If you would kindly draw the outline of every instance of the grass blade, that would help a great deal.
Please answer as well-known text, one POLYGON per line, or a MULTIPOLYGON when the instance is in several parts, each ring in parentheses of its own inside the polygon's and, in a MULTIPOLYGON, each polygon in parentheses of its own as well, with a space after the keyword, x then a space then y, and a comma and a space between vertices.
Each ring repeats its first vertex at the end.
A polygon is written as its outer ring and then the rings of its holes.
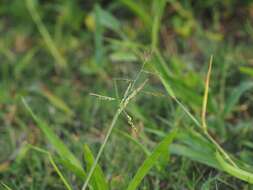
POLYGON ((47 151, 32 145, 29 145, 29 147, 39 152, 47 155, 49 159, 50 162, 57 173, 67 189, 68 190, 72 190, 71 186, 69 184, 65 178, 56 164, 51 154, 47 151))
POLYGON ((143 7, 143 6, 139 4, 135 1, 131 0, 119 0, 124 4, 131 10, 143 21, 146 26, 151 26, 152 20, 151 22, 150 16, 147 12, 143 7))
POLYGON ((166 0, 163 0, 159 1, 153 1, 154 14, 154 18, 152 28, 151 45, 152 49, 155 49, 157 47, 158 43, 159 35, 159 31, 161 23, 161 20, 166 3, 166 0))
POLYGON ((216 153, 216 158, 219 163, 221 168, 229 174, 235 177, 251 184, 253 184, 253 174, 249 172, 239 168, 227 163, 223 158, 217 151, 216 153))
POLYGON ((65 113, 70 116, 74 115, 73 114, 73 112, 65 102, 59 97, 54 94, 46 88, 44 86, 41 91, 42 95, 46 97, 50 102, 52 104, 57 108, 65 113))
POLYGON ((55 60, 58 65, 59 66, 63 68, 67 66, 67 64, 65 60, 56 47, 54 42, 46 28, 41 19, 39 15, 36 10, 34 0, 26 0, 26 4, 28 11, 29 11, 32 18, 37 27, 39 32, 46 44, 48 49, 51 53, 55 60))
POLYGON ((23 102, 26 108, 38 126, 42 131, 46 137, 53 146, 62 159, 68 160, 71 164, 83 172, 85 176, 85 171, 84 171, 80 162, 72 153, 64 144, 60 139, 53 131, 50 127, 48 127, 47 123, 37 117, 33 112, 25 100, 26 99, 22 99, 23 102))
POLYGON ((226 104, 224 110, 224 116, 227 116, 233 109, 235 105, 236 105, 240 98, 243 93, 248 90, 252 88, 253 88, 253 82, 246 82, 242 83, 229 94, 231 94, 226 102, 226 104))
MULTIPOLYGON (((106 179, 100 166, 98 165, 97 165, 94 171, 93 177, 91 179, 91 183, 94 184, 94 188, 98 190, 107 190, 109 189, 108 185, 106 181, 106 179)), ((91 167, 94 163, 94 157, 91 150, 90 149, 86 143, 83 148, 84 153, 84 157, 87 167, 87 168, 89 171, 91 167)))
POLYGON ((204 132, 207 132, 208 128, 207 130, 206 119, 206 111, 208 99, 209 86, 211 74, 213 61, 213 56, 211 56, 209 64, 209 66, 205 82, 205 88, 203 100, 202 107, 202 112, 201 116, 202 122, 202 127, 204 132))
POLYGON ((5 184, 6 183, 1 182, 1 185, 7 190, 12 190, 10 187, 5 184))
POLYGON ((253 77, 253 68, 251 67, 242 66, 239 68, 240 72, 241 72, 250 76, 253 77))
POLYGON ((170 150, 171 154, 173 154, 186 157, 190 159, 214 168, 219 169, 219 165, 216 160, 213 152, 208 152, 210 153, 203 152, 196 150, 194 150, 194 148, 186 146, 187 145, 176 144, 172 144, 170 150))
POLYGON ((177 133, 177 130, 174 130, 170 133, 159 143, 151 154, 152 155, 148 156, 141 166, 139 168, 137 172, 132 180, 129 185, 127 189, 128 190, 136 190, 139 185, 144 177, 145 177, 150 170, 161 156, 162 155, 168 152, 168 146, 170 145, 177 133))

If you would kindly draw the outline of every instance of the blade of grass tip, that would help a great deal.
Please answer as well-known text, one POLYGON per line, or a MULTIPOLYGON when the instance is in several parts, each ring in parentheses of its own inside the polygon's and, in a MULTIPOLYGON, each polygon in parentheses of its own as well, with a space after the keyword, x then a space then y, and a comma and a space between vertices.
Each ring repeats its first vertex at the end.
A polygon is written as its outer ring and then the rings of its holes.
POLYGON ((253 174, 249 172, 234 166, 227 163, 217 151, 216 154, 216 158, 220 165, 222 169, 231 175, 235 177, 251 184, 253 184, 253 174))
POLYGON ((11 188, 4 183, 2 182, 0 182, 3 187, 7 190, 13 190, 11 188))
POLYGON ((147 157, 143 163, 139 168, 134 177, 128 186, 127 190, 136 190, 143 179, 147 174, 150 170, 155 164, 161 156, 162 154, 167 153, 169 154, 168 149, 168 147, 171 143, 176 135, 177 131, 178 130, 174 130, 166 136, 156 147, 152 153, 147 157))
MULTIPOLYGON (((106 179, 102 170, 100 166, 98 165, 97 165, 94 171, 94 174, 92 178, 91 177, 91 181, 95 181, 92 183, 96 185, 96 188, 94 189, 103 190, 107 190, 109 189, 108 185, 106 181, 106 179)), ((94 158, 92 152, 87 144, 85 144, 83 148, 84 155, 84 159, 86 163, 88 171, 90 169, 94 162, 94 158)))
POLYGON ((65 60, 59 52, 55 45, 53 40, 50 35, 42 21, 36 9, 34 4, 34 0, 26 0, 26 5, 29 12, 33 20, 37 27, 39 32, 46 44, 48 49, 49 50, 56 61, 57 65, 63 68, 67 66, 67 64, 65 60))
POLYGON ((201 116, 202 122, 201 126, 203 130, 204 133, 207 137, 217 148, 225 157, 234 167, 238 167, 237 166, 230 157, 224 150, 212 137, 208 132, 207 126, 206 123, 206 110, 208 98, 209 85, 211 73, 213 60, 213 56, 212 55, 210 59, 208 71, 205 83, 205 90, 203 99, 202 112, 201 116))
POLYGON ((48 156, 50 162, 58 175, 64 184, 65 186, 68 190, 72 190, 71 186, 70 185, 65 178, 58 167, 53 158, 51 154, 47 151, 35 146, 31 145, 29 145, 29 147, 35 150, 48 156))
POLYGON ((205 90, 203 99, 202 110, 202 117, 201 115, 202 121, 202 127, 205 133, 206 131, 207 133, 206 117, 206 111, 208 99, 209 85, 211 73, 213 60, 213 56, 212 55, 210 59, 209 66, 207 76, 205 82, 205 90))
POLYGON ((60 156, 60 157, 69 161, 70 162, 81 171, 82 171, 85 176, 85 173, 80 162, 65 145, 60 139, 53 131, 52 129, 48 127, 47 123, 42 120, 36 116, 24 98, 22 98, 22 101, 25 107, 32 117, 38 126, 42 131, 51 144, 52 144, 57 152, 60 156))
POLYGON ((123 98, 114 116, 107 132, 104 140, 102 144, 101 145, 95 160, 91 168, 83 185, 82 190, 85 190, 87 187, 90 179, 95 169, 103 151, 105 146, 106 145, 109 138, 118 118, 121 113, 125 108, 131 99, 136 96, 138 92, 140 92, 147 82, 147 80, 145 80, 142 84, 127 97, 126 98, 127 90, 128 92, 131 86, 130 83, 124 95, 125 99, 123 98))

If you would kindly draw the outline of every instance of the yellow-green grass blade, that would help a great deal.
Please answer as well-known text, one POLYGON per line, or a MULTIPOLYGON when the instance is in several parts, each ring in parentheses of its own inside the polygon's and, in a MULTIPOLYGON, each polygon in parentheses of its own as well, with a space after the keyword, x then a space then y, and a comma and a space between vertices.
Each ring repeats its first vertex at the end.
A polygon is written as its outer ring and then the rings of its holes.
POLYGON ((252 67, 242 66, 239 68, 240 72, 241 72, 250 76, 253 77, 253 68, 252 67))
POLYGON ((171 143, 175 137, 177 133, 177 130, 174 130, 166 136, 156 147, 152 153, 150 154, 139 168, 137 172, 134 177, 129 184, 127 190, 136 190, 145 176, 147 175, 150 170, 161 157, 162 156, 166 154, 170 154, 168 152, 168 148, 171 143))
POLYGON ((223 170, 229 174, 235 177, 251 184, 253 184, 253 173, 251 173, 240 168, 236 167, 235 167, 232 165, 226 162, 222 156, 221 157, 220 153, 216 152, 216 158, 219 163, 219 164, 222 169, 223 170))
POLYGON ((8 190, 12 190, 9 186, 2 182, 0 182, 1 184, 4 188, 4 189, 8 190))
MULTIPOLYGON (((91 183, 94 184, 94 188, 98 190, 107 190, 109 189, 108 185, 106 181, 106 179, 102 170, 101 167, 97 164, 93 174, 91 178, 91 183)), ((85 144, 83 148, 84 154, 84 158, 87 168, 87 170, 91 170, 90 169, 94 162, 94 157, 92 153, 92 152, 87 144, 85 144)))

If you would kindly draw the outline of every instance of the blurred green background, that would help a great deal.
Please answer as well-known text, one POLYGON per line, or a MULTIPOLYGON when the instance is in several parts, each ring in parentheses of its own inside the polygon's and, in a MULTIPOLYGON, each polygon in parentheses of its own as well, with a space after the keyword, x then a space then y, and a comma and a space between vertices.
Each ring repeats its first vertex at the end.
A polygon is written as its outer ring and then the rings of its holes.
MULTIPOLYGON (((210 88, 207 119, 211 135, 227 150, 249 165, 253 165, 253 130, 252 126, 253 102, 252 92, 253 82, 253 2, 249 0, 242 1, 230 0, 219 1, 215 0, 202 1, 198 0, 118 0, 95 0, 0 0, 0 152, 0 181, 15 189, 65 189, 51 165, 47 156, 33 150, 27 150, 26 145, 31 144, 42 148, 54 153, 54 150, 27 112, 21 100, 22 96, 38 116, 50 124, 55 132, 81 161, 83 143, 89 144, 95 156, 106 133, 107 127, 117 108, 117 103, 113 101, 105 101, 89 94, 93 93, 116 98, 117 94, 122 97, 129 81, 134 79, 145 63, 139 80, 150 79, 145 88, 126 109, 138 131, 136 135, 126 116, 122 115, 106 147, 100 163, 111 189, 124 189, 146 155, 129 138, 135 139, 150 150, 174 126, 179 126, 185 134, 190 134, 194 126, 172 99, 163 97, 165 93, 156 71, 163 71, 176 95, 198 119, 201 111, 204 82, 210 56, 214 55, 214 62, 210 88), (159 52, 160 57, 154 59, 155 52, 159 52)), ((164 166, 159 166, 150 172, 142 182, 140 189, 251 189, 250 185, 188 157, 176 151, 172 152, 171 161, 164 166)), ((69 171, 61 167, 65 174, 73 185, 73 189, 79 189, 83 181, 77 178, 69 171)), ((179 137, 176 142, 197 148, 190 135, 182 141, 179 137)), ((197 151, 205 150, 204 146, 197 151)))

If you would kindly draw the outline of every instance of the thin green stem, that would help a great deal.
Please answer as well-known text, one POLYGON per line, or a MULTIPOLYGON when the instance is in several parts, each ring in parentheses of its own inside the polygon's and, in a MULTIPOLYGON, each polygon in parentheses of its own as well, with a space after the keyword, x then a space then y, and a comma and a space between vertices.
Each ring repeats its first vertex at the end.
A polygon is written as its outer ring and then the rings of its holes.
POLYGON ((145 85, 147 81, 146 79, 141 85, 128 96, 127 95, 131 85, 129 85, 125 93, 124 97, 121 102, 117 111, 113 118, 111 123, 107 132, 104 140, 99 150, 94 162, 89 171, 83 186, 81 190, 85 190, 87 187, 94 171, 103 152, 104 148, 107 143, 110 136, 118 118, 120 115, 132 98, 134 98, 137 94, 145 85))

